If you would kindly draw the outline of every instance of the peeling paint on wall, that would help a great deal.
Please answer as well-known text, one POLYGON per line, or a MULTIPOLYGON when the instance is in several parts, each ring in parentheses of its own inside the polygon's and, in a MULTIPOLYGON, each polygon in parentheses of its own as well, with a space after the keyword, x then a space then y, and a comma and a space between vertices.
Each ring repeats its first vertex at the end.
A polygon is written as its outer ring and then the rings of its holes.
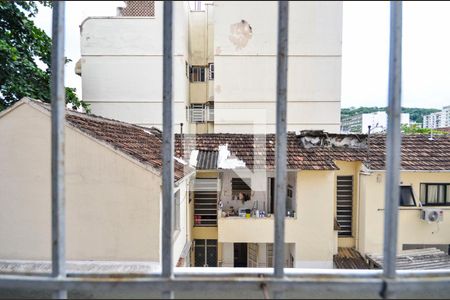
POLYGON ((247 46, 248 41, 252 38, 253 30, 249 23, 245 20, 241 20, 240 22, 230 25, 230 33, 229 40, 236 46, 236 50, 238 50, 242 49, 247 46))

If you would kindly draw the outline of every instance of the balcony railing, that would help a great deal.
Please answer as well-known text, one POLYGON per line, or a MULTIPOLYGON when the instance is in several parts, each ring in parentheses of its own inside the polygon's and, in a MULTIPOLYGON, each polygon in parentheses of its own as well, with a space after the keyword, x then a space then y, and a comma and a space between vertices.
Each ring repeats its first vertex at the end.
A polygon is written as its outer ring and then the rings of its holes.
POLYGON ((197 107, 194 106, 188 109, 188 121, 191 123, 197 123, 214 122, 214 108, 210 108, 209 106, 200 105, 197 107))

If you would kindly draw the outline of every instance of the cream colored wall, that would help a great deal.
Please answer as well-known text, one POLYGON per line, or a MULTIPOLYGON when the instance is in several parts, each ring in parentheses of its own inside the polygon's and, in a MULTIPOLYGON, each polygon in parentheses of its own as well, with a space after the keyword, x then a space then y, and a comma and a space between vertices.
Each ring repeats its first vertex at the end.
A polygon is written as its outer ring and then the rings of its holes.
MULTIPOLYGON (((252 2, 248 1, 231 2, 214 1, 214 40, 215 66, 216 70, 214 87, 216 117, 215 132, 235 132, 239 131, 252 132, 275 132, 276 45, 277 25, 277 1, 252 2), (252 27, 251 37, 240 34, 239 30, 232 31, 234 26, 240 27, 241 19, 252 27)), ((313 129, 323 129, 333 132, 339 132, 340 114, 341 52, 342 20, 342 2, 290 2, 288 98, 288 130, 313 129)))
POLYGON ((180 193, 180 230, 174 232, 175 241, 173 245, 173 253, 174 265, 176 265, 184 248, 186 244, 191 238, 190 233, 190 222, 192 222, 192 218, 190 218, 189 212, 189 203, 188 190, 189 192, 187 180, 184 180, 177 189, 180 193))
MULTIPOLYGON (((208 81, 204 82, 191 82, 190 85, 190 103, 194 104, 203 104, 207 102, 208 100, 208 81)), ((204 71, 207 72, 207 71, 208 70, 204 71)))
MULTIPOLYGON (((162 120, 162 1, 155 1, 155 17, 95 17, 86 19, 81 25, 81 53, 83 100, 91 104, 92 113, 116 119, 145 126, 155 126, 161 128, 162 120)), ((189 83, 186 73, 185 63, 188 59, 188 2, 174 2, 174 36, 173 81, 174 115, 176 124, 182 123, 186 124, 185 106, 189 104, 189 83)))
MULTIPOLYGON (((335 246, 334 219, 334 184, 335 176, 333 171, 300 171, 297 175, 296 187, 297 211, 297 218, 286 218, 286 243, 295 243, 295 267, 320 268, 333 268, 332 258, 335 246)), ((248 219, 236 217, 218 218, 218 238, 220 243, 248 242, 257 243, 274 243, 274 217, 261 219, 253 218, 248 219)))
POLYGON ((193 65, 205 66, 208 63, 207 58, 208 53, 207 52, 207 16, 205 11, 190 11, 189 18, 189 54, 190 64, 193 65))
MULTIPOLYGON (((382 253, 383 245, 383 240, 384 208, 385 172, 374 172, 371 176, 361 175, 361 202, 360 233, 359 250, 363 253, 382 253)), ((420 214, 421 208, 400 207, 399 214, 398 250, 401 250, 403 244, 450 244, 450 207, 438 207, 444 211, 444 220, 438 225, 435 223, 428 223, 420 219, 420 214)), ((401 185, 412 185, 416 202, 420 201, 420 183, 438 183, 436 182, 450 183, 450 172, 439 173, 425 172, 407 172, 403 171, 401 174, 401 185)))
MULTIPOLYGON (((66 184, 67 260, 100 260, 147 261, 158 262, 160 255, 160 178, 130 160, 73 129, 66 127, 66 184)), ((49 260, 51 256, 50 130, 50 117, 25 103, 4 116, 0 120, 0 138, 4 146, 0 148, 0 172, 5 177, 0 183, 0 258, 7 259, 49 260)))

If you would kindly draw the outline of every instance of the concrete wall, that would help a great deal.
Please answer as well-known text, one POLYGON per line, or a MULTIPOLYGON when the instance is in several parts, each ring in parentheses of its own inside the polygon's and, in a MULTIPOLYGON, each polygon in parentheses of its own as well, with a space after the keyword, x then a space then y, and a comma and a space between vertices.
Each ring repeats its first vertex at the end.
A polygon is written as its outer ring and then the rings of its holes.
MULTIPOLYGON (((335 234, 333 229, 334 221, 334 184, 335 176, 333 171, 301 171, 297 173, 296 186, 296 195, 298 212, 296 218, 286 218, 286 243, 295 243, 295 262, 294 267, 318 268, 332 268, 332 258, 335 246, 335 234)), ((273 243, 274 237, 274 221, 273 216, 269 218, 252 218, 248 219, 236 217, 218 218, 218 238, 220 243, 246 242, 251 243, 273 243)))
MULTIPOLYGON (((363 253, 382 253, 383 245, 384 208, 385 172, 375 172, 370 175, 361 175, 361 211, 358 249, 363 253)), ((399 216, 398 250, 401 250, 403 244, 450 244, 450 207, 438 207, 444 211, 444 220, 440 224, 432 223, 428 223, 420 219, 421 207, 400 207, 399 216)), ((446 172, 442 173, 422 172, 401 172, 401 185, 412 185, 416 202, 420 201, 420 183, 450 183, 450 173, 446 172)))
MULTIPOLYGON (((152 126, 161 127, 162 121, 162 1, 155 1, 155 17, 96 17, 86 19, 81 25, 81 61, 83 93, 83 100, 91 104, 92 113, 145 126, 152 126)), ((173 91, 175 118, 175 124, 186 123, 185 107, 189 101, 189 82, 186 73, 186 63, 188 59, 188 2, 175 2, 174 6, 173 91)))
MULTIPOLYGON (((214 38, 215 66, 216 70, 214 87, 216 116, 215 131, 220 132, 275 132, 276 63, 277 7, 276 1, 254 2, 247 1, 231 2, 215 1, 214 6, 214 38)), ((288 130, 313 129, 322 129, 333 132, 339 132, 340 114, 342 2, 290 2, 288 98, 288 130)))
MULTIPOLYGON (((160 177, 106 146, 70 127, 66 126, 66 216, 67 260, 77 260, 148 261, 159 265, 160 253, 160 177)), ((0 147, 0 173, 4 177, 0 182, 0 259, 41 260, 49 260, 51 256, 51 227, 50 116, 27 104, 23 104, 9 112, 0 119, 0 139, 4 146, 0 147)), ((174 247, 174 261, 178 259, 186 238, 186 220, 182 216, 181 225, 182 229, 174 247)), ((186 213, 186 198, 182 197, 181 215, 186 213)), ((186 195, 186 184, 181 184, 181 195, 186 195)))

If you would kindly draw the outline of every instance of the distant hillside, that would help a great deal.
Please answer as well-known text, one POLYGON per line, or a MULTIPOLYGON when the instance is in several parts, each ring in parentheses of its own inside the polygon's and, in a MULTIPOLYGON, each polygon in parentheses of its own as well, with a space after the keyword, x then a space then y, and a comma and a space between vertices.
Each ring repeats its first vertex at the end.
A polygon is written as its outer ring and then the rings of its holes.
MULTIPOLYGON (((352 107, 348 108, 341 108, 341 120, 351 116, 366 113, 370 113, 380 111, 386 111, 386 107, 360 107, 358 108, 352 107)), ((409 113, 411 121, 419 123, 423 123, 423 116, 436 112, 440 111, 439 109, 417 108, 408 108, 402 107, 402 113, 409 113)))

